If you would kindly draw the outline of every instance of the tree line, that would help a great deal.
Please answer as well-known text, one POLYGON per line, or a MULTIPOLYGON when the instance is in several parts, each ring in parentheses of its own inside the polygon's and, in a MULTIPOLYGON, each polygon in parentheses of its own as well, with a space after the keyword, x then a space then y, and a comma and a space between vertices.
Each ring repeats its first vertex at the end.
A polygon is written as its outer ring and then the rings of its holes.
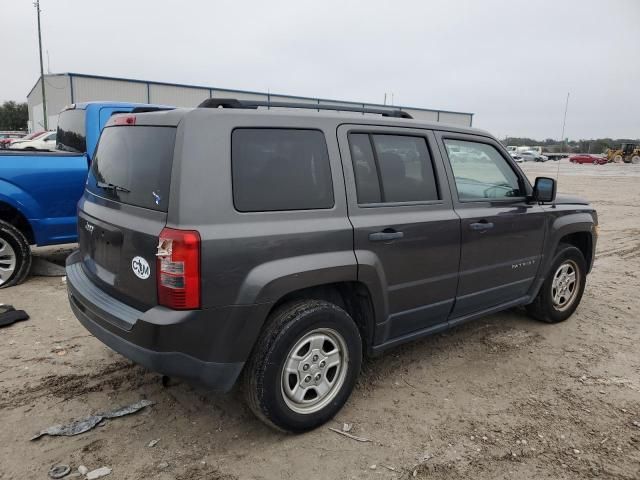
POLYGON ((565 152, 570 153, 585 153, 600 154, 606 152, 607 148, 615 149, 619 148, 622 143, 636 143, 640 144, 640 139, 630 139, 624 138, 616 139, 608 138, 569 140, 562 141, 548 138, 543 141, 524 137, 507 137, 500 141, 506 146, 542 146, 544 151, 555 153, 565 152))
POLYGON ((12 131, 21 130, 26 131, 28 122, 28 110, 27 103, 18 103, 14 101, 5 101, 0 107, 0 130, 8 130, 12 131))

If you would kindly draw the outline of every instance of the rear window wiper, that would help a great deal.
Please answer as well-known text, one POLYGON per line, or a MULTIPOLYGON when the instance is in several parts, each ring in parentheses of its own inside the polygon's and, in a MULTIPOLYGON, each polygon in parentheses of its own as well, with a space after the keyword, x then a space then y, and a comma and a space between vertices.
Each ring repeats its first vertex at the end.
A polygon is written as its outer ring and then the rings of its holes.
POLYGON ((110 183, 98 181, 97 183, 96 181, 96 186, 102 189, 107 190, 112 190, 113 192, 117 192, 130 193, 130 190, 126 188, 110 183))

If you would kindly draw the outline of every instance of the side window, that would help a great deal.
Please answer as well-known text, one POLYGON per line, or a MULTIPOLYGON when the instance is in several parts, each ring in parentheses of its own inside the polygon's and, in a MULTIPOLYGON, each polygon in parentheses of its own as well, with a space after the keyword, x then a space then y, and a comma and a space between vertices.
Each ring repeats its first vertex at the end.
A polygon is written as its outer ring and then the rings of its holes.
POLYGON ((356 133, 348 135, 356 183, 358 204, 397 202, 426 201, 438 200, 439 198, 433 166, 425 138, 417 136, 385 134, 356 133))
POLYGON ((496 199, 518 197, 524 195, 521 191, 517 175, 505 159, 494 146, 478 142, 444 139, 445 144, 454 175, 459 199, 468 200, 496 199))
POLYGON ((243 212, 319 209, 333 208, 334 203, 332 183, 328 152, 324 135, 320 130, 238 128, 232 132, 232 175, 234 204, 236 209, 243 212))
POLYGON ((378 203, 382 201, 378 173, 376 167, 372 146, 369 135, 365 133, 349 134, 349 143, 354 171, 355 177, 357 197, 360 204, 374 203, 378 203))

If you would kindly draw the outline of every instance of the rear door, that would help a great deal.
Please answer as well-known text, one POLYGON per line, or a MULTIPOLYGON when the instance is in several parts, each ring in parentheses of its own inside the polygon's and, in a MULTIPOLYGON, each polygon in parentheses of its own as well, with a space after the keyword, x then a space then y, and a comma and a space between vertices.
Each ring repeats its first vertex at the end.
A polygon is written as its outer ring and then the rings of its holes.
POLYGON ((176 131, 176 127, 135 125, 131 126, 108 126, 103 132, 88 176, 85 194, 79 205, 79 239, 85 272, 111 295, 142 310, 157 304, 155 256, 159 235, 166 224, 176 131))
POLYGON ((364 279, 369 271, 376 270, 375 277, 382 280, 382 295, 386 296, 387 310, 384 323, 376 328, 376 343, 380 344, 446 322, 455 297, 459 255, 459 220, 452 208, 449 188, 433 133, 426 130, 370 126, 344 125, 337 129, 347 188, 349 216, 354 228, 354 245, 359 267, 359 278, 364 279))
POLYGON ((445 165, 449 174, 451 188, 454 193, 454 207, 461 220, 461 242, 460 275, 455 307, 451 318, 461 317, 521 299, 527 293, 535 278, 540 261, 545 233, 545 218, 541 207, 527 202, 525 198, 531 186, 508 154, 492 139, 480 136, 443 133, 436 133, 447 161, 445 165))

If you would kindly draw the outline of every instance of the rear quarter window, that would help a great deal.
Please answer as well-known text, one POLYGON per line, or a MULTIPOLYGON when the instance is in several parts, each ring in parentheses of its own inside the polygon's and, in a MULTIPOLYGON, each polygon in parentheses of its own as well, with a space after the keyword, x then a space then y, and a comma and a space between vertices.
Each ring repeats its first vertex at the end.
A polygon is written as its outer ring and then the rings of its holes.
POLYGON ((172 127, 140 126, 116 126, 105 128, 101 136, 87 181, 87 190, 97 195, 123 203, 159 211, 167 211, 175 142, 176 128, 172 127))
POLYGON ((334 200, 328 151, 324 134, 319 130, 240 128, 232 132, 232 169, 234 206, 237 210, 243 212, 324 209, 333 208, 334 200))
POLYGON ((85 110, 67 110, 60 113, 58 120, 56 143, 56 149, 70 152, 81 153, 86 153, 85 110))

